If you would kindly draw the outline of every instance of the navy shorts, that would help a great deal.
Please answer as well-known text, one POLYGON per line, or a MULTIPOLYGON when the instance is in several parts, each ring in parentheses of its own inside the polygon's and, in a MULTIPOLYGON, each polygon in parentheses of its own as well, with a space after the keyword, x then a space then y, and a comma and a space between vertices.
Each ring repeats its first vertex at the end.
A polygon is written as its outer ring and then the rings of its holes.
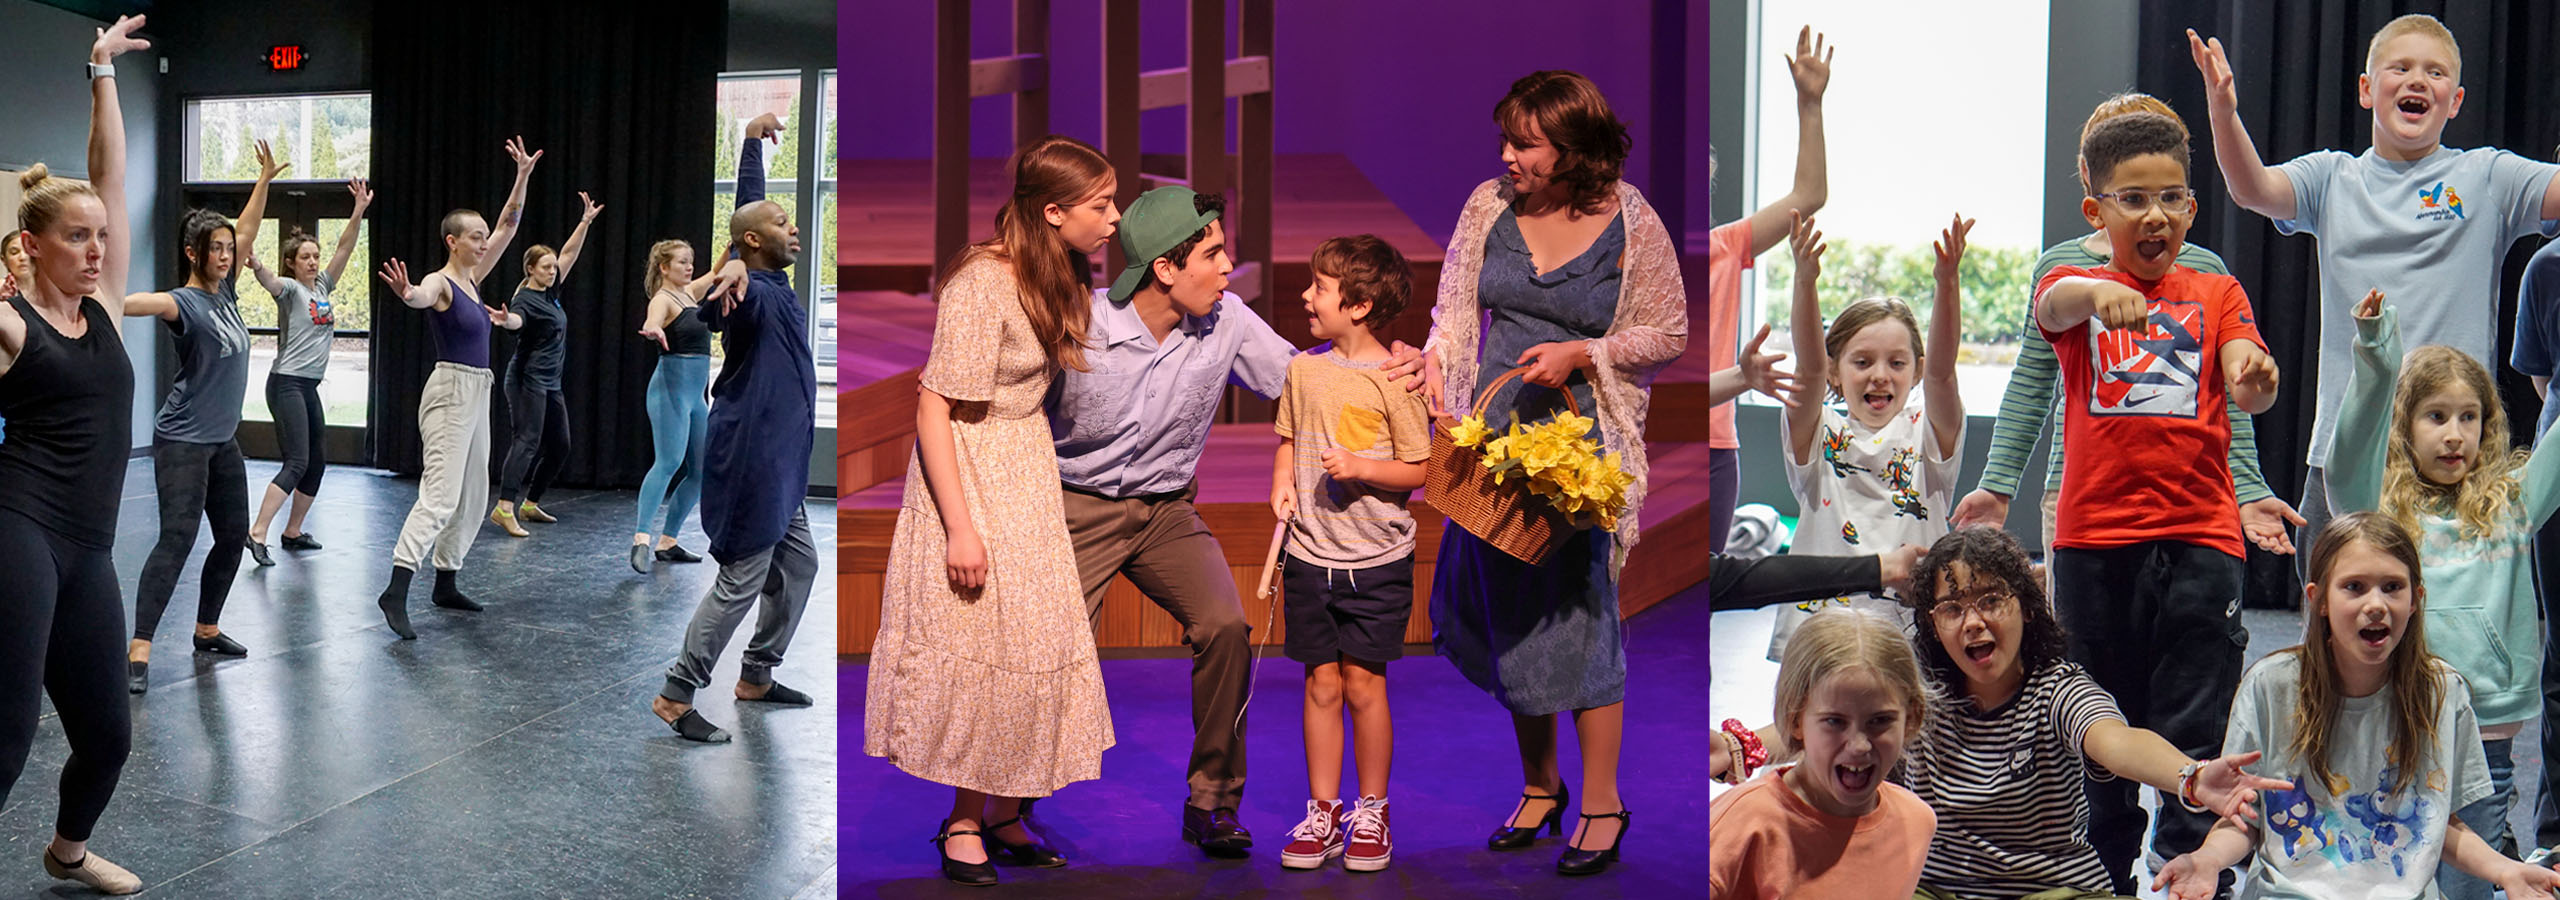
POLYGON ((1401 559, 1366 569, 1330 569, 1289 556, 1283 562, 1282 580, 1287 628, 1283 651, 1290 659, 1310 665, 1337 662, 1343 657, 1382 664, 1402 657, 1405 632, 1412 613, 1414 557, 1409 554, 1401 559))

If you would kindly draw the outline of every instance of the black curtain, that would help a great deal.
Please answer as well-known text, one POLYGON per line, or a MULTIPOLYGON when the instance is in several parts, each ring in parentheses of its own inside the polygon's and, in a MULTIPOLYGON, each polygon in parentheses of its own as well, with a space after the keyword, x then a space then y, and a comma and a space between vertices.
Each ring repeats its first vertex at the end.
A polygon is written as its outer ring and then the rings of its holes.
MULTIPOLYGON (((636 334, 648 303, 643 289, 648 246, 662 238, 690 239, 703 259, 712 208, 716 79, 725 59, 727 3, 700 2, 639 7, 598 3, 379 2, 374 10, 373 181, 378 193, 371 217, 375 262, 398 257, 418 279, 445 262, 439 220, 455 207, 479 210, 495 223, 515 174, 503 145, 513 135, 545 154, 532 175, 521 227, 480 290, 493 304, 511 296, 522 277, 521 252, 538 242, 560 249, 579 220, 582 189, 604 206, 562 295, 570 320, 564 378, 574 445, 559 479, 569 485, 627 487, 639 484, 653 458, 643 399, 655 356, 636 334)), ((414 474, 422 463, 415 408, 435 356, 423 313, 405 308, 372 273, 364 273, 375 289, 369 452, 376 466, 414 474)), ((502 465, 508 436, 508 406, 500 384, 493 386, 492 475, 502 465)), ((513 337, 502 330, 492 348, 493 372, 502 380, 513 337)))
MULTIPOLYGON (((2320 328, 2315 238, 2279 236, 2269 220, 2232 203, 2215 161, 2203 86, 2183 32, 2220 37, 2237 79, 2238 110, 2264 162, 2271 165, 2320 149, 2360 153, 2371 146, 2371 114, 2357 103, 2357 86, 2372 35, 2390 19, 2413 12, 2437 16, 2454 35, 2461 51, 2463 103, 2443 134, 2446 147, 2501 147, 2535 159, 2551 159, 2560 136, 2560 72, 2551 61, 2560 46, 2560 10, 2541 2, 2332 0, 2267 3, 2254 0, 2156 0, 2142 4, 2137 32, 2137 89, 2158 96, 2179 112, 2195 135, 2191 183, 2199 192, 2197 218, 2188 240, 2219 252, 2247 290, 2285 386, 2275 407, 2256 418, 2260 460, 2269 484, 2289 502, 2299 499, 2314 419, 2320 328)), ((2498 358, 2481 361, 2497 373, 2515 446, 2529 446, 2541 403, 2528 380, 2506 366, 2523 264, 2545 241, 2531 237, 2509 249, 2498 295, 2498 358)), ((2252 550, 2249 581, 2250 605, 2298 606, 2301 591, 2290 560, 2252 550)))

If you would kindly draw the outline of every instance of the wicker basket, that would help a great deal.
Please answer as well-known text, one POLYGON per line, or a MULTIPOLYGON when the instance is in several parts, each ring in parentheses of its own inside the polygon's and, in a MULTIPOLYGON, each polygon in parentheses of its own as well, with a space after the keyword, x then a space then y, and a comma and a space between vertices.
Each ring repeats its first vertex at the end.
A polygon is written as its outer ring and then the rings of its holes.
MULTIPOLYGON (((1433 424, 1430 461, 1426 474, 1426 493, 1432 505, 1455 524, 1490 545, 1530 565, 1540 565, 1577 530, 1567 515, 1529 492, 1524 475, 1498 485, 1492 473, 1482 465, 1483 454, 1477 448, 1457 447, 1450 433, 1457 420, 1444 417, 1433 424)), ((1482 416, 1484 401, 1495 395, 1504 383, 1520 376, 1526 368, 1516 368, 1499 377, 1483 391, 1473 412, 1482 416)), ((1570 392, 1564 392, 1568 408, 1577 415, 1581 413, 1570 392)))

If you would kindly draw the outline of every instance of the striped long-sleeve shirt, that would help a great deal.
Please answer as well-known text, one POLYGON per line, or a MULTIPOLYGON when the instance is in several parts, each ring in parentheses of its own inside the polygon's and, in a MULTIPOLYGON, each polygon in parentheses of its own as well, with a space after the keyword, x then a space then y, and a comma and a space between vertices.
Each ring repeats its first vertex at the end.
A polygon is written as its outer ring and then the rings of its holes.
MULTIPOLYGON (((2044 484, 2025 484, 2027 461, 2049 418, 2059 419, 2058 362, 2052 348, 2038 328, 2030 308, 2023 323, 2023 339, 1994 426, 1988 458, 1977 487, 2015 498, 2023 493, 2042 495, 2044 484)), ((2238 504, 2246 504, 2274 496, 2260 470, 2252 418, 2233 403, 2229 409, 2231 436, 2228 454, 2238 504)), ((2067 265, 2093 267, 2105 265, 2109 258, 2089 250, 2083 238, 2075 238, 2046 249, 2036 261, 2031 284, 2040 282, 2056 267, 2067 265)), ((2182 247, 2175 264, 2208 274, 2229 274, 2220 256, 2191 242, 2182 247)), ((2046 473, 2063 472, 2064 444, 2060 428, 2055 428, 2046 473)))

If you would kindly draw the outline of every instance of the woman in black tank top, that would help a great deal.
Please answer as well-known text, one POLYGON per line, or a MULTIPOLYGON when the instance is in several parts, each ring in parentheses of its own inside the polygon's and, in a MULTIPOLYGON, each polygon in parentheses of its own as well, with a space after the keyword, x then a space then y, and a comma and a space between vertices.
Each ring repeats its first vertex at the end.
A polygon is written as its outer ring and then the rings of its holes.
POLYGON ((702 558, 677 545, 676 534, 699 502, 707 437, 707 390, 711 340, 710 327, 694 313, 717 274, 694 278, 693 249, 683 240, 662 240, 652 246, 646 283, 652 295, 641 335, 657 343, 661 353, 648 384, 646 407, 652 431, 654 461, 643 481, 634 533, 629 552, 631 567, 646 575, 656 561, 694 563, 702 558), (662 505, 665 512, 662 525, 658 515, 662 505))
POLYGON ((91 186, 51 177, 40 164, 20 178, 25 197, 16 212, 33 270, 23 295, 0 304, 0 415, 10 423, 0 454, 0 561, 11 582, 0 598, 0 706, 0 807, 5 805, 37 732, 42 697, 49 689, 71 751, 62 773, 55 837, 41 854, 47 873, 116 895, 141 889, 137 876, 88 851, 87 842, 116 786, 131 743, 130 713, 123 689, 124 610, 112 558, 112 543, 130 447, 134 375, 118 331, 130 254, 122 118, 111 66, 116 54, 149 46, 130 35, 144 20, 132 16, 100 31, 90 53, 93 112, 87 154, 91 186))

